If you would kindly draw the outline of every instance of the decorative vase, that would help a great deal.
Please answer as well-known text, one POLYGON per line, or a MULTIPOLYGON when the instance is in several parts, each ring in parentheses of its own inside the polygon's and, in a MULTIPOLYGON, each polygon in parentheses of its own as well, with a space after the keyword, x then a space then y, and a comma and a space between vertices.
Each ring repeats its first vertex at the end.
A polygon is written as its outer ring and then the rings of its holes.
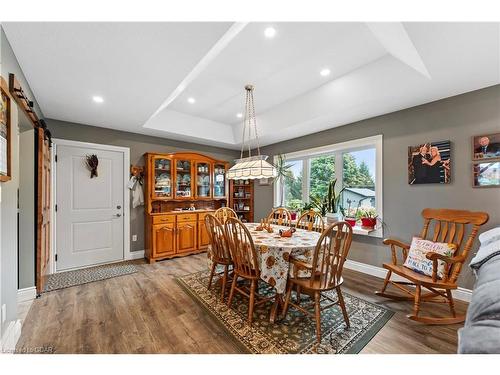
POLYGON ((377 221, 376 218, 372 218, 364 217, 362 219, 361 217, 362 225, 362 226, 368 228, 372 228, 372 230, 375 226, 377 221))
POLYGON ((341 220, 340 214, 338 213, 327 213, 325 217, 328 224, 331 224, 341 220))
POLYGON ((350 227, 354 227, 356 225, 357 219, 355 218, 344 218, 344 222, 345 221, 350 225, 352 226, 350 227))
POLYGON ((296 220, 297 216, 297 212, 293 212, 289 213, 291 214, 291 220, 296 220))

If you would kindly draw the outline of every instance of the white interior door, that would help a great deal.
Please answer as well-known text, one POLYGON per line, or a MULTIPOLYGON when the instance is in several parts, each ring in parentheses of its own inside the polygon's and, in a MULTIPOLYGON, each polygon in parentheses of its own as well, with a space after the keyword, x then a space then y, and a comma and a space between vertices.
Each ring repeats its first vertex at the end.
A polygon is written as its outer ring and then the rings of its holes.
POLYGON ((57 271, 116 261, 124 258, 124 161, 124 153, 119 151, 92 148, 87 146, 57 145, 56 180, 56 249, 57 258, 56 267, 57 271), (91 178, 90 173, 85 164, 85 156, 91 154, 96 154, 98 158, 98 177, 91 178))

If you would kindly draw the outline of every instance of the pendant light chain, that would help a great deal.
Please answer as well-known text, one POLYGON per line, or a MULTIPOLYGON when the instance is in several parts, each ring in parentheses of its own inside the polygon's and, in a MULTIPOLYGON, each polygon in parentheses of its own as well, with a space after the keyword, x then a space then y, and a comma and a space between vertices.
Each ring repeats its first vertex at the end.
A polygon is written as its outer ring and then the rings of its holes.
POLYGON ((251 92, 250 90, 251 102, 251 108, 253 116, 254 124, 254 130, 257 146, 258 157, 259 155, 260 157, 260 146, 258 134, 257 129, 256 119, 255 110, 254 100, 253 93, 253 86, 251 92))

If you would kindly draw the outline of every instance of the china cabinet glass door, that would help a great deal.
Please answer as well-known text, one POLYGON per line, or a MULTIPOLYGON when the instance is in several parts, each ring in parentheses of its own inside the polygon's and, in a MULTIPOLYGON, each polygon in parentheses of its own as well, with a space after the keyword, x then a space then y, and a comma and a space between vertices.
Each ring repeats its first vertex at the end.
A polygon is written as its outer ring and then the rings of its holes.
POLYGON ((196 172, 196 193, 198 198, 210 198, 211 194, 210 190, 211 182, 211 178, 210 164, 207 162, 197 162, 195 170, 196 172))
POLYGON ((214 198, 221 198, 226 197, 226 166, 223 164, 214 164, 214 190, 213 194, 214 198))
POLYGON ((176 160, 176 191, 175 189, 176 198, 191 198, 193 194, 191 190, 191 160, 176 160))
POLYGON ((172 162, 170 159, 162 158, 154 158, 154 187, 153 198, 172 198, 172 162))

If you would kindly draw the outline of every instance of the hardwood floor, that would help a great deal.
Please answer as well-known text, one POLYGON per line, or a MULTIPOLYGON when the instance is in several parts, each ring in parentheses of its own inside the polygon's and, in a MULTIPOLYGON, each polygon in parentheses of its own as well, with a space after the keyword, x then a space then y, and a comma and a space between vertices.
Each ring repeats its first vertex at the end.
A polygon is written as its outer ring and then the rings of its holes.
MULTIPOLYGON (((221 328, 176 283, 175 277, 207 268, 206 253, 187 257, 168 260, 152 264, 140 264, 140 271, 133 274, 51 292, 34 301, 26 318, 17 348, 51 347, 55 353, 237 353, 237 348, 223 333, 221 328)), ((372 292, 380 287, 383 280, 350 270, 344 270, 344 290, 350 293, 385 306, 396 312, 394 316, 363 350, 362 353, 455 353, 457 346, 457 330, 461 325, 437 326, 427 326, 407 319, 406 314, 411 312, 412 303, 388 301, 375 296, 372 292)), ((428 307, 440 311, 447 311, 447 306, 440 304, 424 304, 423 312, 428 307)), ((457 309, 460 313, 466 309, 466 304, 457 302, 457 309)))

